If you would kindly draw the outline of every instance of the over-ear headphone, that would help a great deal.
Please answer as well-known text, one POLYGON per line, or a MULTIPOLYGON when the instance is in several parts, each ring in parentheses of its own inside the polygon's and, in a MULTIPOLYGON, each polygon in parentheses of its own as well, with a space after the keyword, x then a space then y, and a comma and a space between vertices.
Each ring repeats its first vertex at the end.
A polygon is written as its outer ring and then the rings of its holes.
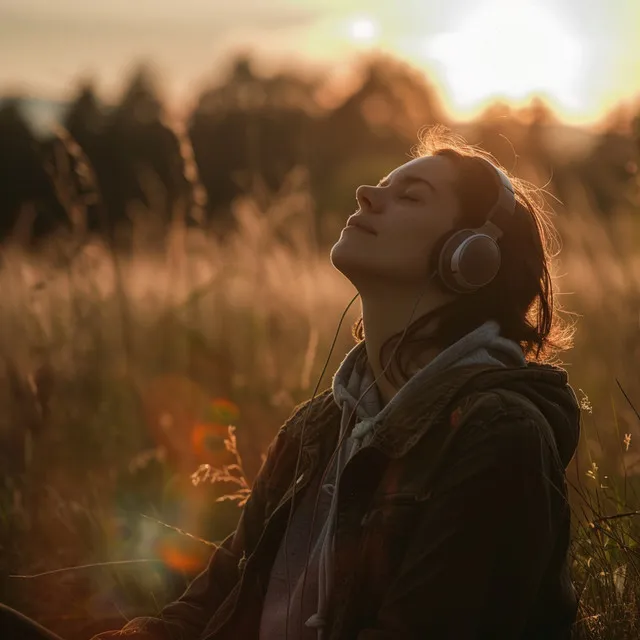
POLYGON ((489 213, 485 222, 481 227, 473 229, 469 228, 450 232, 438 243, 439 253, 436 266, 441 282, 447 289, 459 293, 471 293, 489 284, 497 276, 501 263, 501 253, 498 242, 515 210, 516 202, 513 185, 503 171, 481 156, 474 157, 489 166, 498 188, 498 198, 489 213))

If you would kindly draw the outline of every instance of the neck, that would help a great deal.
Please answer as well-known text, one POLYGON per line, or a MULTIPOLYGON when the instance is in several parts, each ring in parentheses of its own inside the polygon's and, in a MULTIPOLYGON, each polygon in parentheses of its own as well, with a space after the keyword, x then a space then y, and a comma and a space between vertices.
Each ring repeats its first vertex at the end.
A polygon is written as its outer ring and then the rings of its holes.
MULTIPOLYGON (((381 291, 379 287, 375 293, 361 293, 363 325, 366 338, 365 344, 369 366, 371 367, 381 398, 386 405, 400 388, 393 385, 382 373, 383 368, 380 358, 380 349, 390 337, 403 331, 409 324, 453 299, 452 295, 441 292, 433 288, 428 288, 420 300, 412 315, 412 311, 421 292, 420 288, 403 288, 394 284, 381 291)), ((411 375, 427 364, 439 353, 439 349, 433 348, 417 354, 407 365, 406 370, 411 375)), ((394 348, 390 348, 384 357, 388 358, 394 348)), ((430 325, 427 330, 433 329, 430 325)))

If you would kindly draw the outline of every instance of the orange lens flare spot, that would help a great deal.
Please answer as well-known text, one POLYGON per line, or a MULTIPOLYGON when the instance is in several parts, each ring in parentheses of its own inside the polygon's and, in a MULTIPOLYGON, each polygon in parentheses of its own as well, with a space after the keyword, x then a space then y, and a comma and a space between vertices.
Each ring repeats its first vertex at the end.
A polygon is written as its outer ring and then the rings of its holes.
POLYGON ((205 454, 213 452, 222 452, 226 450, 224 440, 228 435, 228 431, 226 425, 214 423, 213 424, 199 423, 193 429, 191 435, 191 441, 193 449, 196 454, 205 454))
POLYGON ((167 565, 173 569, 189 573, 193 573, 201 569, 203 563, 203 559, 199 554, 182 549, 173 541, 160 541, 158 544, 158 553, 160 557, 167 565))

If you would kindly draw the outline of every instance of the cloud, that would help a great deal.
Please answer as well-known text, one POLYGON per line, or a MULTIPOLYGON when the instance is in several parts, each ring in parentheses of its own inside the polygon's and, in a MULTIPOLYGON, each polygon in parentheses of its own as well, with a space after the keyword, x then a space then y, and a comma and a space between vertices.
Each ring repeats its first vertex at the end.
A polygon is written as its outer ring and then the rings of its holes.
POLYGON ((130 28, 147 25, 181 25, 198 29, 202 24, 223 29, 239 27, 276 28, 302 26, 315 20, 321 12, 318 6, 292 6, 282 1, 272 0, 267 8, 262 2, 258 4, 255 0, 236 0, 221 8, 218 2, 198 0, 182 0, 178 3, 159 0, 152 2, 138 1, 132 5, 131 0, 113 0, 109 3, 94 4, 79 0, 58 0, 53 7, 48 0, 3 0, 0 15, 1 23, 11 22, 20 28, 46 26, 50 29, 65 28, 75 29, 98 23, 105 28, 118 26, 130 28))

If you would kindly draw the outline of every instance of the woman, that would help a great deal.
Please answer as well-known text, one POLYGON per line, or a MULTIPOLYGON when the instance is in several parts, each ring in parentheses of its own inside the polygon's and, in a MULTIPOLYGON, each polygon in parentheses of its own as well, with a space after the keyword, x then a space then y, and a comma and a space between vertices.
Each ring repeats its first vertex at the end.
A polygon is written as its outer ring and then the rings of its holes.
POLYGON ((571 332, 558 323, 549 268, 549 222, 534 192, 520 181, 511 181, 477 150, 435 128, 415 158, 397 168, 377 185, 357 189, 358 206, 331 252, 331 263, 352 282, 361 297, 362 315, 354 327, 355 345, 342 361, 329 388, 297 407, 274 439, 235 532, 215 551, 206 570, 159 617, 133 619, 121 631, 101 633, 97 638, 174 639, 395 639, 399 638, 478 639, 568 639, 578 606, 567 563, 570 517, 564 474, 579 438, 579 407, 564 370, 542 361, 570 346, 571 332))

